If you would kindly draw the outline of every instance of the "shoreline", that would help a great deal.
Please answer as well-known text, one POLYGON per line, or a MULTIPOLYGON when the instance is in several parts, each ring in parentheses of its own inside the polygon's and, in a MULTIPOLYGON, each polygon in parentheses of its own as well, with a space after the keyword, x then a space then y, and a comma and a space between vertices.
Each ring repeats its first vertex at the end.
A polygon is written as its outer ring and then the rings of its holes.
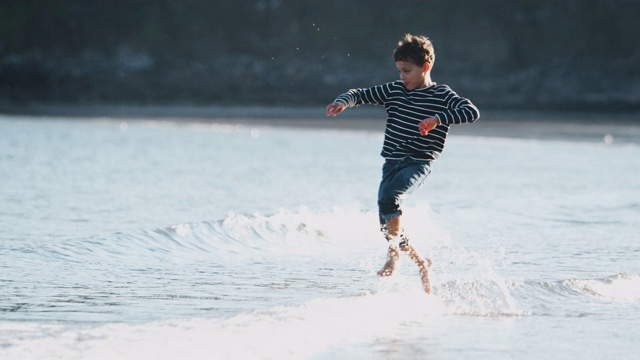
MULTIPOLYGON (((31 106, 0 106, 0 117, 5 116, 15 117, 22 116, 49 119, 119 119, 129 121, 157 120, 161 121, 211 123, 230 125, 287 127, 294 128, 331 129, 343 130, 384 131, 386 114, 384 108, 375 106, 364 106, 349 110, 332 119, 325 116, 323 106, 314 107, 226 106, 165 106, 85 105, 81 106, 61 105, 33 105, 31 106)), ((640 143, 640 113, 593 113, 524 111, 504 110, 481 110, 481 118, 476 123, 451 127, 451 135, 537 139, 569 139, 607 142, 640 143)))

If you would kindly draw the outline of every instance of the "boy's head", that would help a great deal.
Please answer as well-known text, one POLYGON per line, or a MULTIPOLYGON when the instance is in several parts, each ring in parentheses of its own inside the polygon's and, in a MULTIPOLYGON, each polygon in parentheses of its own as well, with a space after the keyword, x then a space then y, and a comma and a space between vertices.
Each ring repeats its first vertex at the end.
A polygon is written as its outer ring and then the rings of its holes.
POLYGON ((393 57, 395 62, 402 61, 412 63, 420 67, 423 67, 425 63, 429 65, 429 69, 432 68, 435 60, 435 55, 434 48, 429 38, 422 36, 415 36, 407 33, 402 40, 398 42, 398 47, 395 49, 393 57))

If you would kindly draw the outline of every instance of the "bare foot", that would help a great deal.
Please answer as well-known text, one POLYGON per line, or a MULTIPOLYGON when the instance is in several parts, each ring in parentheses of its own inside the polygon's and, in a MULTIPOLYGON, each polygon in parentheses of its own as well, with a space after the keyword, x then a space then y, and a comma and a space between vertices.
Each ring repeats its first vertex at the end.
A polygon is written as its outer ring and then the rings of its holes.
POLYGON ((421 280, 425 293, 430 294, 431 292, 430 282, 429 275, 429 269, 431 268, 432 264, 432 260, 428 258, 424 258, 426 259, 420 264, 419 265, 418 263, 421 280))
POLYGON ((418 266, 422 284, 425 293, 430 294, 431 292, 430 282, 429 275, 429 270, 432 265, 431 259, 427 258, 422 258, 418 253, 413 246, 409 244, 403 251, 407 252, 408 255, 415 263, 418 266))
POLYGON ((377 272, 378 276, 385 277, 391 276, 395 270, 397 262, 399 259, 399 255, 398 251, 394 248, 390 247, 387 256, 387 260, 384 265, 382 269, 377 272))

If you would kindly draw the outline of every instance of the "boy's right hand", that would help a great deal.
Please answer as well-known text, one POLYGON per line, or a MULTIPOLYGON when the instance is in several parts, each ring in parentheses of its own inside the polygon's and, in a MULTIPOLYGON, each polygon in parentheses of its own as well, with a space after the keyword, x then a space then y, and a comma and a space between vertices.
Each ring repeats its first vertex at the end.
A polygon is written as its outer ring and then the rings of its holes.
POLYGON ((329 104, 326 109, 326 116, 335 116, 341 113, 346 107, 343 103, 339 102, 334 102, 330 104, 329 104))

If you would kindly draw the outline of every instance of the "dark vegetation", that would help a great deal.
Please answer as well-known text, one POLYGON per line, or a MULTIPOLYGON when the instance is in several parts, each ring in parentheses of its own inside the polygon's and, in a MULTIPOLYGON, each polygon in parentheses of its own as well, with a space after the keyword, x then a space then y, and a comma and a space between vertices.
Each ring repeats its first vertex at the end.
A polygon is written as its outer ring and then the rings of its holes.
POLYGON ((506 1, 468 0, 451 1, 383 0, 227 0, 223 1, 169 0, 48 0, 0 0, 0 105, 56 104, 197 105, 260 105, 301 106, 325 104, 350 87, 363 87, 394 80, 397 75, 390 55, 398 39, 406 32, 428 35, 434 42, 437 54, 433 77, 436 82, 446 83, 484 108, 623 111, 640 110, 640 1, 620 0, 506 1))

